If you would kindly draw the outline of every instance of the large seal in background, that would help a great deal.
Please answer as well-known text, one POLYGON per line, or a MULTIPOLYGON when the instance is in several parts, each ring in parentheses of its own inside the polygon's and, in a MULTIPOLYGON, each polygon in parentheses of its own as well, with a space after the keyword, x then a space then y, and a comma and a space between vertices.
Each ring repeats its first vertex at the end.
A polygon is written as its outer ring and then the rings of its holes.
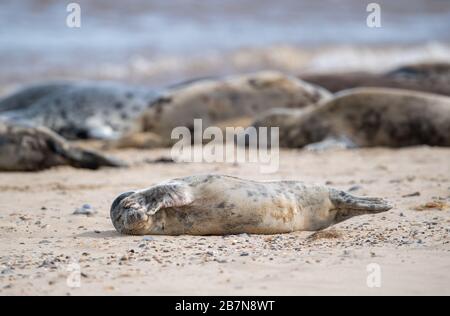
POLYGON ((403 90, 382 88, 356 88, 337 94, 335 98, 316 107, 312 107, 302 110, 277 109, 265 114, 252 125, 257 126, 280 127, 280 145, 284 147, 302 147, 312 143, 316 143, 331 139, 345 139, 351 146, 364 147, 380 146, 393 147, 400 147, 417 145, 450 146, 450 98, 444 96, 403 90))
POLYGON ((342 90, 359 87, 380 87, 404 89, 440 94, 450 96, 450 63, 425 63, 423 64, 416 64, 403 66, 381 74, 376 74, 364 72, 319 74, 306 74, 299 77, 305 80, 321 86, 333 92, 337 92, 342 90))
POLYGON ((37 128, 20 124, 15 124, 0 121, 0 171, 36 171, 46 169, 54 166, 69 165, 78 168, 98 169, 103 166, 114 167, 121 167, 125 165, 116 159, 110 158, 91 150, 86 150, 70 144, 58 135, 44 127, 37 128))
POLYGON ((320 186, 308 185, 296 181, 262 182, 251 181, 223 175, 206 175, 181 178, 161 183, 144 190, 128 192, 120 195, 113 203, 111 209, 111 219, 116 230, 121 233, 137 235, 152 234, 179 235, 183 234, 200 235, 219 235, 245 233, 266 234, 284 233, 303 230, 308 231, 319 230, 357 215, 373 214, 389 210, 391 206, 380 198, 362 198, 353 196, 342 191, 320 186))
POLYGON ((146 147, 146 138, 141 135, 146 133, 152 140, 149 145, 169 146, 178 140, 171 140, 172 130, 176 127, 183 126, 193 129, 194 119, 202 119, 204 128, 211 126, 228 127, 247 126, 253 121, 255 116, 266 110, 277 107, 296 108, 302 108, 332 98, 332 94, 322 88, 305 82, 293 77, 276 72, 261 72, 251 74, 234 76, 221 79, 206 79, 183 84, 169 91, 151 104, 141 117, 136 125, 140 128, 117 143, 119 147, 146 147), (159 138, 159 142, 154 139, 159 138))
POLYGON ((0 101, 0 117, 13 122, 24 122, 38 126, 44 126, 68 139, 115 139, 129 131, 134 121, 147 107, 150 102, 156 98, 156 93, 149 89, 116 83, 104 82, 57 82, 27 87, 0 101))
POLYGON ((33 84, 14 92, 0 101, 0 113, 7 111, 19 110, 23 110, 27 108, 32 105, 40 99, 49 95, 53 93, 61 91, 72 86, 73 85, 69 82, 60 81, 62 82, 48 82, 41 84, 33 84))

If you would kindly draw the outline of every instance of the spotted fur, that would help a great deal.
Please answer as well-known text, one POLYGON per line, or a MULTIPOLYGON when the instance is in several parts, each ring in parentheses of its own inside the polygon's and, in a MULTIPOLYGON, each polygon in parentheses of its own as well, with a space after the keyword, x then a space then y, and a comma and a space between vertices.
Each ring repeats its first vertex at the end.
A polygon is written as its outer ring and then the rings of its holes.
POLYGON ((221 175, 202 175, 176 179, 156 185, 144 190, 128 192, 119 196, 113 203, 111 209, 111 219, 117 231, 124 234, 141 235, 150 234, 179 235, 183 234, 200 235, 219 235, 245 233, 266 234, 284 233, 303 230, 308 231, 319 230, 356 215, 373 214, 389 210, 391 206, 380 198, 358 198, 344 192, 321 186, 309 185, 295 181, 259 182, 221 175))

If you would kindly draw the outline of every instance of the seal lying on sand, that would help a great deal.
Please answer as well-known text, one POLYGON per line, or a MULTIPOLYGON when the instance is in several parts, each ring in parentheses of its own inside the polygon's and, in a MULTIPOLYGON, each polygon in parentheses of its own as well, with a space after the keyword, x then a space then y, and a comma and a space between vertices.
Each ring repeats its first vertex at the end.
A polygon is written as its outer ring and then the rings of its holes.
POLYGON ((364 147, 380 146, 395 147, 411 146, 424 144, 434 146, 450 146, 450 98, 438 95, 394 89, 376 88, 356 88, 337 94, 335 98, 316 107, 312 107, 302 110, 278 109, 265 114, 252 125, 256 127, 279 127, 280 146, 287 147, 300 147, 330 139, 344 139, 353 146, 364 147))
POLYGON ((358 87, 380 87, 404 89, 440 94, 450 96, 450 64, 446 63, 431 63, 427 64, 420 64, 404 66, 380 75, 376 74, 360 72, 354 73, 322 74, 307 74, 299 76, 304 80, 321 86, 333 92, 337 92, 347 89, 358 87))
POLYGON ((206 79, 183 84, 171 90, 153 102, 140 118, 137 124, 138 129, 118 142, 118 147, 145 147, 145 144, 164 146, 168 146, 178 141, 170 139, 172 131, 175 127, 184 126, 193 129, 194 119, 202 119, 204 128, 211 126, 226 126, 234 127, 233 121, 238 120, 240 125, 245 118, 248 126, 257 114, 269 109, 278 107, 295 108, 301 108, 331 98, 331 93, 321 88, 292 77, 276 72, 260 72, 246 75, 234 76, 222 79, 206 79), (146 142, 142 133, 147 133, 152 141, 146 142), (159 139, 159 143, 155 141, 155 136, 159 139))
POLYGON ((120 161, 106 157, 98 153, 80 148, 72 145, 53 132, 43 127, 36 128, 23 125, 0 121, 0 171, 34 171, 41 170, 55 166, 66 165, 70 165, 77 168, 97 169, 103 166, 116 167, 125 166, 120 161))
POLYGON ((203 175, 176 179, 161 183, 144 190, 122 193, 113 203, 111 209, 111 219, 116 230, 121 233, 134 235, 155 234, 178 235, 182 234, 201 235, 216 235, 246 233, 263 234, 273 234, 297 231, 312 231, 319 230, 357 215, 372 214, 388 211, 391 207, 387 202, 378 198, 355 197, 345 192, 321 186, 308 185, 295 181, 263 182, 251 181, 223 175, 203 175))
POLYGON ((75 82, 77 83, 64 82, 39 85, 26 88, 0 101, 0 117, 13 122, 24 122, 39 126, 44 126, 54 131, 67 139, 114 139, 127 132, 136 118, 140 115, 152 100, 156 98, 156 93, 143 88, 130 86, 117 83, 75 82))

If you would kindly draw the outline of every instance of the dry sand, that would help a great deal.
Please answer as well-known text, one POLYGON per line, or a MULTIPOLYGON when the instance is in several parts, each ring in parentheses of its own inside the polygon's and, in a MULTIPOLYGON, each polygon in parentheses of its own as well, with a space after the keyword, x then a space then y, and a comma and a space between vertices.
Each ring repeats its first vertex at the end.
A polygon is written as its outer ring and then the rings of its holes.
POLYGON ((400 150, 372 149, 318 153, 299 151, 281 151, 280 171, 272 175, 260 174, 257 165, 195 164, 150 163, 145 161, 167 155, 167 151, 122 151, 115 154, 133 164, 131 168, 121 170, 105 169, 94 172, 63 167, 37 173, 0 173, 0 295, 85 295, 89 294, 112 295, 233 295, 364 294, 369 295, 392 294, 450 294, 450 149, 417 147, 400 150), (347 190, 351 188, 353 194, 385 197, 395 204, 395 208, 387 213, 353 218, 318 234, 303 232, 270 236, 249 235, 200 237, 184 236, 154 236, 150 238, 135 236, 122 236, 115 232, 109 218, 109 207, 114 197, 124 190, 147 187, 163 179, 208 172, 229 174, 252 179, 294 179, 328 185, 347 190), (81 266, 81 286, 73 289, 67 285, 68 267, 74 260, 81 266), (379 264, 381 271, 381 287, 371 288, 367 286, 367 266, 371 263, 379 264), (74 209, 88 203, 98 212, 95 216, 73 215, 74 209))

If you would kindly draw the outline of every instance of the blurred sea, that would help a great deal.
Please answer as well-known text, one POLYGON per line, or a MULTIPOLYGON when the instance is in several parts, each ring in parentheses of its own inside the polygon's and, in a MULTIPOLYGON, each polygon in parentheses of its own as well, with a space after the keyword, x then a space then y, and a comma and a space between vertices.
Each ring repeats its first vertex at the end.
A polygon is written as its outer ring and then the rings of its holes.
POLYGON ((66 5, 72 1, 50 0, 1 0, 0 5, 0 84, 35 81, 50 78, 91 78, 133 81, 161 85, 189 77, 222 74, 268 68, 294 72, 312 71, 366 69, 378 71, 396 64, 419 60, 450 60, 450 0, 377 0, 382 9, 382 28, 369 28, 366 24, 366 5, 372 1, 350 0, 279 0, 108 0, 77 0, 81 7, 82 26, 79 30, 66 27, 66 5))

